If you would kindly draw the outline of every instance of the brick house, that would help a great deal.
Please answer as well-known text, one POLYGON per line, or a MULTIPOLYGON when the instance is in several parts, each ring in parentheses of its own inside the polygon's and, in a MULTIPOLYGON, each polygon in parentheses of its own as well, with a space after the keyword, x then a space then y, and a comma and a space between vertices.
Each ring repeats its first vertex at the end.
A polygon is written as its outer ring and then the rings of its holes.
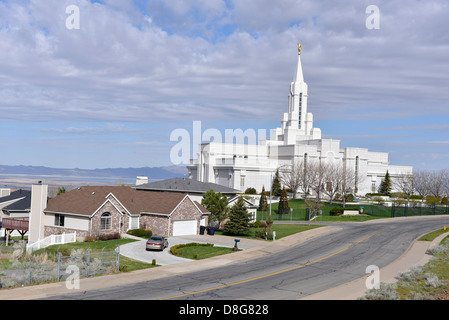
POLYGON ((112 233, 125 233, 129 230, 138 228, 151 229, 154 234, 169 236, 192 234, 199 234, 200 225, 207 225, 209 212, 196 201, 192 200, 187 194, 179 193, 167 193, 136 190, 130 187, 122 186, 83 186, 49 200, 43 212, 44 237, 53 234, 69 233, 76 231, 78 237, 95 236, 112 233))

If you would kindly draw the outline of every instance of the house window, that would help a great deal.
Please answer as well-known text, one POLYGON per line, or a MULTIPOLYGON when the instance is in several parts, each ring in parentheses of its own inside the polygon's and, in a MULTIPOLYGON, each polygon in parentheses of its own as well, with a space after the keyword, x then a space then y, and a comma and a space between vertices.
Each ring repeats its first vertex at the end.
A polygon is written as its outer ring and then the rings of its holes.
POLYGON ((107 230, 111 229, 111 214, 109 212, 105 212, 107 213, 102 214, 101 219, 101 230, 107 230))
POLYGON ((55 226, 59 226, 63 227, 64 225, 65 216, 57 214, 55 216, 55 226))

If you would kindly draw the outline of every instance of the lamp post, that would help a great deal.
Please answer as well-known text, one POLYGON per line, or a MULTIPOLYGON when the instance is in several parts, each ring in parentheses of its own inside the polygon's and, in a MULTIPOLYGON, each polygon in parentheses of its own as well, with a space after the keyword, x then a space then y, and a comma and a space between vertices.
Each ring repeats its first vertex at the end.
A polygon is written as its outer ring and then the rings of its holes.
POLYGON ((270 207, 269 205, 270 209, 269 208, 270 218, 271 216, 271 211, 272 195, 272 173, 270 173, 270 185, 271 183, 270 188, 270 207))

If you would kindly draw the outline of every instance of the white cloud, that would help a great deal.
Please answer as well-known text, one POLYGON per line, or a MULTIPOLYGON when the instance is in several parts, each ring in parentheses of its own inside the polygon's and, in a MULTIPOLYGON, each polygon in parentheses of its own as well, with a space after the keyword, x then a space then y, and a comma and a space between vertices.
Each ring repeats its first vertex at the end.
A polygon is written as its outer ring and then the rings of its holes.
POLYGON ((243 1, 197 0, 150 1, 138 8, 133 1, 105 0, 103 4, 82 0, 24 0, 0 2, 0 112, 2 119, 15 122, 32 121, 146 122, 167 124, 180 121, 232 121, 236 119, 247 121, 278 121, 287 109, 288 88, 296 63, 296 41, 303 43, 302 59, 305 78, 309 85, 309 111, 313 112, 315 120, 416 118, 431 114, 447 117, 449 96, 448 27, 449 4, 442 0, 418 1, 380 1, 380 30, 367 30, 365 25, 367 1, 295 1, 247 0, 243 1), (69 30, 65 27, 66 7, 70 4, 79 5, 81 17, 81 30, 69 30))

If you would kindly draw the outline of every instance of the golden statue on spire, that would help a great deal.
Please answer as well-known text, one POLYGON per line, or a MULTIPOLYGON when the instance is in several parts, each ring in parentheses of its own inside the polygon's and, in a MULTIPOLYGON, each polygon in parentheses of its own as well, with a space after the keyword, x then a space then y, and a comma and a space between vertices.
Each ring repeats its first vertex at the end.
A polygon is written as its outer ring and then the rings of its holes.
POLYGON ((297 46, 298 44, 298 55, 302 54, 301 53, 301 45, 298 41, 297 46))

